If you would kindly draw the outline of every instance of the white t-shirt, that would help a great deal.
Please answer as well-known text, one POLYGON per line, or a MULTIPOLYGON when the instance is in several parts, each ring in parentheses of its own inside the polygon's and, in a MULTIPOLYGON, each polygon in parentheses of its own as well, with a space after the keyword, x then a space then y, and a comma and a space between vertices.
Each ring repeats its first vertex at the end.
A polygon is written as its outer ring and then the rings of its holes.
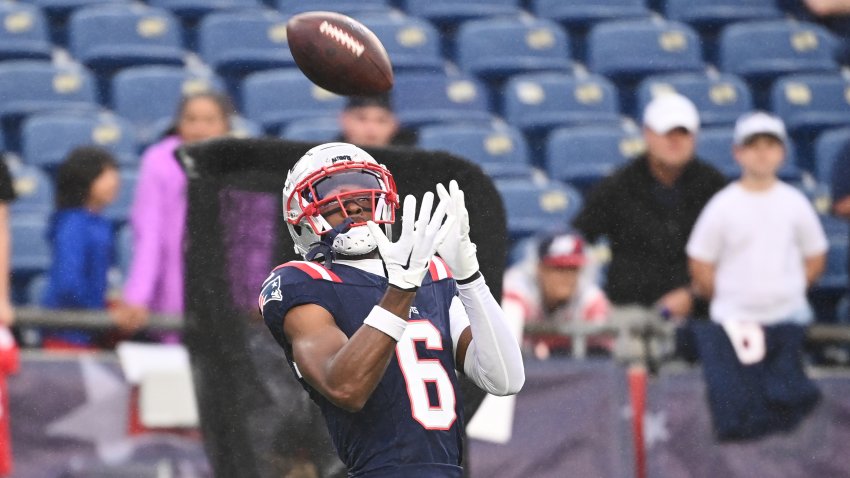
POLYGON ((690 258, 714 264, 716 269, 713 299, 710 308, 711 318, 717 322, 733 320, 752 321, 767 325, 787 321, 807 310, 804 259, 825 253, 828 247, 827 239, 813 207, 801 193, 789 185, 779 182, 766 191, 748 191, 736 181, 717 193, 702 211, 691 234, 687 247, 690 258))

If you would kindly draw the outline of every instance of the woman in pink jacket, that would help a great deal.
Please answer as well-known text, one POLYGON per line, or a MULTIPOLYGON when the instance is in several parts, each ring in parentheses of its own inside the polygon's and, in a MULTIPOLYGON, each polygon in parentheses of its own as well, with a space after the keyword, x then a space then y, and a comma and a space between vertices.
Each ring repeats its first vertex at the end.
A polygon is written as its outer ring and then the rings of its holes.
POLYGON ((130 219, 133 235, 132 251, 133 255, 124 289, 124 305, 116 314, 120 327, 132 332, 145 324, 150 313, 183 314, 183 242, 187 205, 186 177, 175 156, 178 146, 224 135, 230 131, 230 118, 234 111, 232 104, 226 96, 212 92, 204 92, 185 97, 179 107, 174 125, 162 140, 150 146, 143 154, 130 219))

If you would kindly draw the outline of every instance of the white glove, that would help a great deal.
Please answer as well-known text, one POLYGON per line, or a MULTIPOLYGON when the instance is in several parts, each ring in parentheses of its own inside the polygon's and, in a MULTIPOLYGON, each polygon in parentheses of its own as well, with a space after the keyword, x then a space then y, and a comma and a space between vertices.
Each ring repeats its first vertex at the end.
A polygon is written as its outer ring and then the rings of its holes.
POLYGON ((414 224, 416 209, 416 198, 409 194, 404 199, 402 215, 402 230, 399 239, 394 243, 389 240, 379 226, 370 220, 366 224, 377 243, 378 249, 384 261, 388 276, 388 280, 391 285, 403 290, 412 291, 418 288, 428 270, 429 264, 438 246, 446 237, 449 230, 454 225, 454 219, 450 217, 442 224, 448 205, 445 201, 441 201, 432 215, 431 211, 434 198, 433 192, 427 192, 423 197, 418 219, 414 224))
POLYGON ((465 200, 463 191, 459 187, 456 181, 451 180, 448 192, 442 184, 437 184, 437 191, 442 203, 448 203, 447 217, 455 221, 448 235, 447 239, 440 244, 437 251, 441 258, 445 260, 456 280, 462 281, 471 277, 479 271, 479 264, 477 258, 477 248, 471 241, 469 237, 470 226, 468 212, 465 206, 465 200))

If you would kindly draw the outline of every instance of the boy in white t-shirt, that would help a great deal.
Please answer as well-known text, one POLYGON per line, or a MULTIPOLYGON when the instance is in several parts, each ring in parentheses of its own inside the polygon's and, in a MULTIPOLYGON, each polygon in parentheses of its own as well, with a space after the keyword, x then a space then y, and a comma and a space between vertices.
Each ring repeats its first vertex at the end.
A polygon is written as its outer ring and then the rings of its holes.
POLYGON ((771 325, 784 322, 806 323, 812 319, 806 296, 806 289, 823 273, 828 243, 815 211, 804 195, 791 186, 779 181, 776 174, 784 159, 787 135, 782 120, 761 111, 741 116, 736 124, 734 134, 734 155, 742 170, 741 178, 717 193, 704 208, 693 229, 687 247, 693 281, 697 294, 711 299, 710 314, 713 321, 720 323, 732 321, 771 325))
POLYGON ((812 318, 805 291, 824 270, 827 242, 823 229, 811 204, 799 191, 777 179, 776 172, 784 159, 787 136, 781 119, 757 111, 739 118, 734 131, 734 154, 742 170, 741 178, 716 194, 702 211, 691 233, 687 248, 695 292, 711 300, 710 309, 711 322, 694 322, 691 329, 702 365, 715 436, 720 440, 754 439, 775 432, 786 432, 797 426, 818 404, 820 394, 815 384, 806 375, 801 361, 806 325, 812 318))

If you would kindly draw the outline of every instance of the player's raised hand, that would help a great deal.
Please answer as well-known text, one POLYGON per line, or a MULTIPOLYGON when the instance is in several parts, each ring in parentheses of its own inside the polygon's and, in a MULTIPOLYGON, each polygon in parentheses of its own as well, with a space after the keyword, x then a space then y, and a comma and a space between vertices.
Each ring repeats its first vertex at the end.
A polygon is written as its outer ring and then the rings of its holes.
POLYGON ((447 264, 457 280, 464 280, 474 275, 479 269, 479 264, 477 258, 477 249, 470 239, 469 234, 470 229, 468 212, 465 206, 465 199, 463 191, 459 187, 457 181, 451 180, 448 191, 442 184, 437 184, 437 191, 442 203, 448 204, 447 211, 447 217, 454 220, 452 227, 448 234, 447 240, 443 241, 436 250, 440 256, 447 264))
POLYGON ((438 247, 453 227, 455 221, 451 216, 443 223, 449 204, 442 200, 432 214, 434 194, 428 191, 423 197, 418 218, 416 220, 416 198, 411 195, 405 196, 402 212, 402 230, 399 239, 395 242, 390 241, 379 226, 371 221, 366 224, 376 241, 387 270, 389 283, 396 288, 411 291, 419 287, 428 269, 429 263, 438 247))

